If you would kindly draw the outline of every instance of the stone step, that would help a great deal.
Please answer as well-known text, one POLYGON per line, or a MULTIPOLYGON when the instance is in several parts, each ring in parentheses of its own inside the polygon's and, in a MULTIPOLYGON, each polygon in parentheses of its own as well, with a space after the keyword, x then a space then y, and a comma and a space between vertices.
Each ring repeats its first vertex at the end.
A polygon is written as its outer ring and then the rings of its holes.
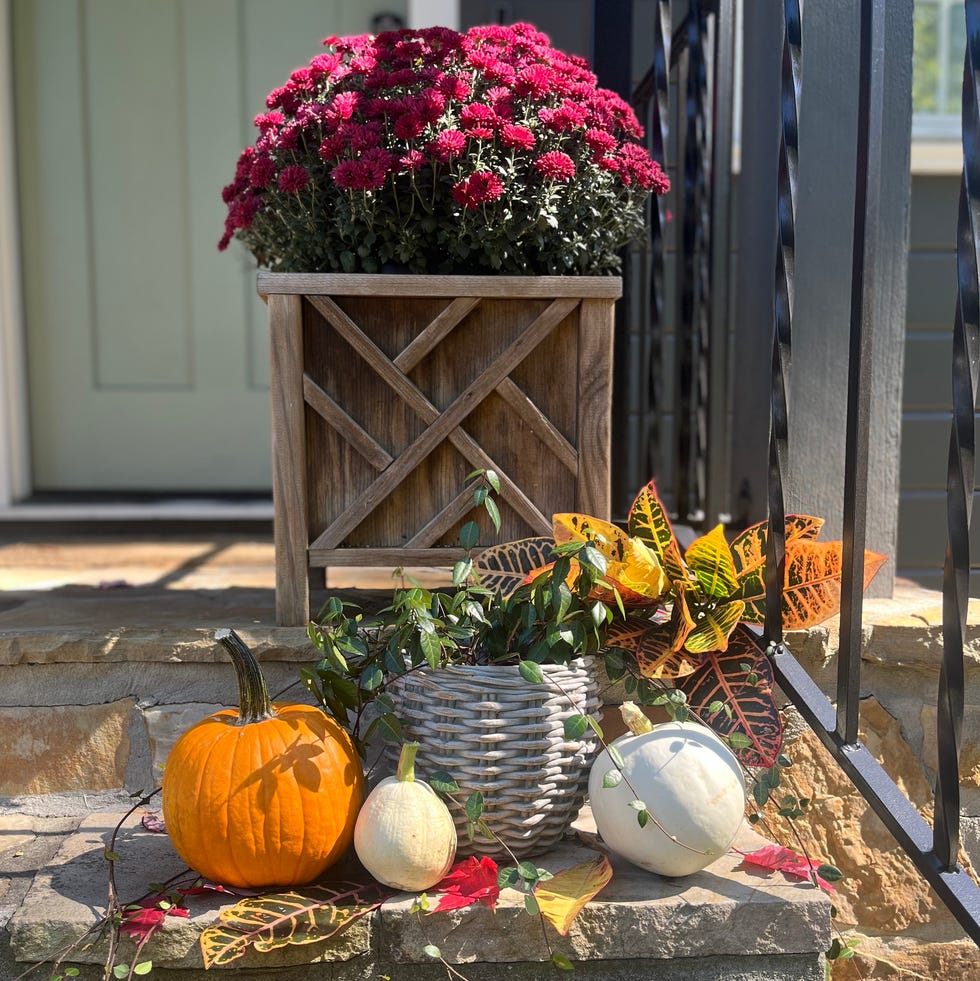
MULTIPOLYGON (((740 856, 732 851, 703 871, 682 879, 665 879, 615 859, 612 882, 581 912, 565 938, 523 910, 519 895, 505 890, 495 912, 484 907, 420 916, 409 911, 414 897, 400 893, 329 940, 260 953, 250 951, 230 966, 237 981, 323 981, 358 981, 390 976, 409 981, 446 978, 446 967, 424 954, 426 944, 437 944, 445 960, 470 981, 535 978, 551 970, 549 947, 573 961, 577 978, 721 981, 823 981, 823 953, 830 944, 830 902, 823 892, 777 873, 756 874, 744 868, 740 856)), ((6 964, 0 952, 0 975, 7 979, 74 943, 96 924, 106 904, 107 866, 104 853, 120 814, 98 813, 84 817, 75 831, 61 834, 60 846, 38 871, 8 923, 9 945, 6 964)), ((198 940, 230 901, 213 893, 189 898, 190 918, 169 917, 139 957, 153 961, 153 981, 204 981, 206 976, 198 940)), ((133 814, 116 840, 116 881, 119 897, 126 901, 145 895, 150 884, 186 872, 166 835, 147 832, 133 814)), ((593 858, 587 827, 579 837, 534 860, 552 873, 593 858)), ((64 964, 78 966, 81 980, 100 978, 106 943, 72 949, 64 964)), ((747 852, 763 841, 746 826, 735 844, 747 852)), ((133 942, 123 937, 122 960, 132 956, 133 942)))

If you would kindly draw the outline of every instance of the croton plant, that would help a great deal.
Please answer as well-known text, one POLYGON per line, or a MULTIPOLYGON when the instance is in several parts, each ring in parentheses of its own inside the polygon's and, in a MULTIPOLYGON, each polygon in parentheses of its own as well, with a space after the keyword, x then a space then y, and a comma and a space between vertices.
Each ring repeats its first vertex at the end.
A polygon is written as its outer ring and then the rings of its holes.
MULTIPOLYGON (((487 548, 475 562, 484 586, 498 589, 505 595, 548 569, 554 546, 577 541, 590 541, 607 560, 605 578, 594 590, 594 597, 620 609, 606 628, 606 667, 611 678, 632 678, 630 686, 683 692, 688 711, 724 736, 747 767, 775 766, 782 744, 782 722, 773 694, 774 676, 764 649, 747 625, 764 624, 768 522, 755 523, 728 542, 720 525, 682 551, 653 481, 642 489, 630 508, 626 530, 591 516, 573 513, 555 514, 553 536, 528 539, 487 548)), ((782 600, 783 628, 790 630, 812 627, 839 612, 843 543, 816 541, 824 520, 804 514, 786 517, 786 570, 782 600)), ((882 554, 865 552, 865 589, 886 559, 882 554)))

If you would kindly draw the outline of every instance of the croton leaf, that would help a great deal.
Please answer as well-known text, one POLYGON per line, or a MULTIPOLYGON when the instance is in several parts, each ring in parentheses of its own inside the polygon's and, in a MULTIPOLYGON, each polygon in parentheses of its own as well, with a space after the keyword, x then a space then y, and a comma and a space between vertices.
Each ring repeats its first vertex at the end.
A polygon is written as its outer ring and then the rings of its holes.
POLYGON ((731 596, 739 587, 731 551, 725 538, 723 526, 719 525, 709 533, 696 539, 690 546, 685 554, 685 562, 696 578, 702 592, 709 597, 722 599, 731 596))
MULTIPOLYGON (((842 568, 842 543, 838 541, 824 543, 807 540, 796 540, 786 545, 786 569, 783 594, 783 626, 785 630, 803 629, 820 623, 839 612, 842 568)), ((745 601, 746 609, 742 619, 749 623, 763 623, 765 619, 765 584, 762 578, 751 577, 742 582, 738 596, 745 601)), ((883 555, 867 550, 865 554, 864 585, 865 590, 887 558, 883 555)))
MULTIPOLYGON (((675 680, 694 671, 700 659, 692 657, 683 647, 685 637, 693 624, 684 622, 682 615, 672 616, 670 620, 654 621, 647 617, 631 616, 624 620, 615 620, 609 627, 606 637, 607 647, 624 649, 635 658, 637 672, 642 677, 650 679, 675 680)), ((675 611, 684 604, 674 604, 675 611)))
POLYGON ((616 525, 588 515, 576 513, 559 513, 552 516, 554 541, 558 544, 574 541, 589 541, 594 543, 596 547, 607 559, 617 562, 626 562, 629 550, 629 537, 616 525))
POLYGON ((537 901, 540 913, 552 924, 560 935, 566 936, 576 916, 593 897, 607 885, 613 875, 613 869, 608 859, 603 855, 599 855, 595 859, 558 872, 551 878, 534 887, 534 896, 537 901))
POLYGON ((689 652, 697 654, 713 651, 725 652, 729 645, 729 636, 743 616, 745 604, 738 599, 704 610, 699 618, 695 617, 695 626, 685 640, 685 647, 689 652))
POLYGON ((333 886, 308 886, 303 893, 292 892, 269 894, 247 899, 220 912, 218 924, 205 930, 199 938, 205 969, 227 964, 243 956, 250 947, 262 952, 289 945, 303 945, 327 940, 357 919, 381 905, 393 892, 375 884, 338 883, 333 886))
MULTIPOLYGON (((765 570, 768 529, 768 520, 749 526, 731 541, 730 548, 737 576, 740 580, 757 570, 765 570)), ((824 524, 824 520, 814 516, 790 514, 785 517, 785 541, 789 543, 796 540, 815 540, 824 524)))
POLYGON ((554 541, 548 537, 532 537, 488 547, 478 554, 474 563, 482 585, 489 589, 498 591, 505 596, 509 595, 523 583, 531 571, 544 567, 551 561, 554 541))
POLYGON ((690 577, 681 555, 673 530, 666 511, 656 493, 655 484, 651 481, 638 494, 631 507, 628 518, 628 532, 631 537, 637 537, 653 550, 670 580, 686 582, 690 577))
POLYGON ((750 767, 770 767, 775 764, 782 746, 782 722, 772 691, 774 682, 771 666, 763 649, 753 635, 740 626, 732 633, 727 651, 705 654, 699 667, 692 673, 678 680, 677 687, 685 693, 690 708, 704 722, 724 737, 740 732, 749 740, 750 746, 734 751, 743 764, 750 767))
POLYGON ((575 513, 560 513, 553 516, 554 537, 557 544, 573 541, 590 541, 607 560, 608 564, 603 579, 603 585, 590 591, 590 597, 611 605, 615 603, 614 589, 618 593, 625 607, 653 606, 666 590, 668 582, 656 553, 639 540, 632 539, 614 525, 587 515, 575 513))

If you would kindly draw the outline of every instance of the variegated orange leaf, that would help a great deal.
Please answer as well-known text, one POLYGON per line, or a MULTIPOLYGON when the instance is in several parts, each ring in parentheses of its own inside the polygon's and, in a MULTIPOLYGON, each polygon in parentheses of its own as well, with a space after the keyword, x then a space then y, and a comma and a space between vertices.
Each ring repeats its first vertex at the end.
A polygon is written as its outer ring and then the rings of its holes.
POLYGON ((551 562, 554 541, 547 537, 534 537, 509 542, 489 547, 480 552, 474 560, 474 566, 480 578, 480 583, 488 589, 498 591, 505 596, 509 595, 525 581, 531 572, 543 568, 551 562))
POLYGON ((770 767, 774 765, 782 748, 783 734, 782 720, 773 696, 774 679, 770 663, 758 641, 745 628, 739 627, 732 634, 728 649, 725 653, 712 652, 703 656, 702 663, 696 671, 678 681, 677 687, 686 693, 689 706, 699 718, 724 737, 740 732, 750 740, 751 746, 735 751, 741 762, 748 767, 770 767), (723 706, 712 713, 711 707, 719 702, 723 706))
MULTIPOLYGON (((730 548, 737 576, 741 578, 755 569, 765 566, 768 529, 768 521, 763 521, 746 528, 731 541, 730 548)), ((792 514, 785 517, 785 539, 787 543, 797 540, 815 540, 824 524, 824 520, 813 516, 792 514)))
POLYGON ((640 539, 653 550, 670 580, 685 582, 690 578, 688 570, 684 563, 670 522, 666 510, 657 496, 654 482, 650 481, 638 494, 631 507, 628 518, 628 529, 629 535, 640 539))
MULTIPOLYGON (((784 630, 802 629, 818 624, 839 613, 842 567, 842 542, 823 543, 806 540, 797 540, 786 545, 786 568, 782 605, 784 630)), ((747 623, 763 623, 765 619, 765 583, 750 580, 744 583, 739 594, 747 606, 742 618, 747 623)), ((865 554, 864 585, 865 590, 887 558, 883 555, 867 550, 865 554)))
POLYGON ((599 855, 595 859, 558 872, 551 878, 535 886, 534 895, 541 913, 555 928, 560 935, 566 936, 573 921, 586 904, 608 884, 613 875, 612 867, 605 855, 599 855))
MULTIPOLYGON (((681 613, 668 620, 655 621, 645 617, 629 617, 624 621, 614 621, 606 633, 606 648, 620 648, 634 657, 638 676, 656 680, 673 680, 691 673, 696 667, 700 659, 690 655, 683 647, 685 637, 694 624, 689 620, 685 621, 681 613)), ((682 604, 678 609, 685 609, 682 604)))
POLYGON ((714 651, 724 652, 728 647, 730 635, 742 617, 745 605, 741 600, 732 600, 705 611, 703 617, 696 621, 696 625, 685 641, 685 647, 689 652, 697 654, 714 651))
POLYGON ((694 575, 703 593, 712 598, 723 599, 732 595, 738 588, 735 567, 722 525, 718 525, 709 533, 696 539, 687 550, 684 557, 688 567, 694 575))

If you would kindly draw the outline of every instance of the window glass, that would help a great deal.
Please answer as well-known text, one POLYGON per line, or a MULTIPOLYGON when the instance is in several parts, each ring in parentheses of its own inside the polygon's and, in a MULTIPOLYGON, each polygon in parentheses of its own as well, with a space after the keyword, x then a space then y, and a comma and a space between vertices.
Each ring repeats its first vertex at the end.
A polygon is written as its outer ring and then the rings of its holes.
POLYGON ((960 127, 960 106, 965 38, 964 0, 915 0, 914 9, 913 66, 913 139, 958 139, 960 127))

